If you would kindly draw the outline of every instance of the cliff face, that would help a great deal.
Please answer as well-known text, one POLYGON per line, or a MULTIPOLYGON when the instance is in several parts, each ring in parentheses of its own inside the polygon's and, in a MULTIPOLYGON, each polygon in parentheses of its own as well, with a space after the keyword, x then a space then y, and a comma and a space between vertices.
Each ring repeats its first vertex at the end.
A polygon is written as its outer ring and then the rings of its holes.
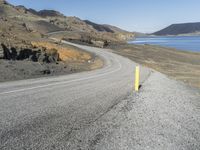
POLYGON ((173 24, 157 32, 153 33, 155 35, 174 35, 189 34, 199 34, 200 32, 200 22, 198 23, 189 23, 177 24, 173 24))

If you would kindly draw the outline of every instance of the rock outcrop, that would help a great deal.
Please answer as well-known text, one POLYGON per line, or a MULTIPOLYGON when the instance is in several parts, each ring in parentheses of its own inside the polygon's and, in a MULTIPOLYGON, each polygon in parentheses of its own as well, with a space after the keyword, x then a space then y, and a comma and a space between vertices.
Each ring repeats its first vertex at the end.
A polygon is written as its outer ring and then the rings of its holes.
POLYGON ((0 57, 1 59, 12 60, 25 60, 37 62, 51 63, 55 63, 59 61, 59 55, 55 49, 52 49, 51 52, 47 52, 43 49, 31 49, 25 48, 17 49, 13 47, 8 48, 5 44, 1 44, 0 53, 0 57))

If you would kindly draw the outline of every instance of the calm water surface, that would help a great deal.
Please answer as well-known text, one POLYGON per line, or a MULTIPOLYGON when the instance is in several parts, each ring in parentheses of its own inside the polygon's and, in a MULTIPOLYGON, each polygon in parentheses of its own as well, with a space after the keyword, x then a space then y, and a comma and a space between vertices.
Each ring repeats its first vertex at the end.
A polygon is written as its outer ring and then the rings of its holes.
POLYGON ((153 37, 137 38, 134 40, 129 42, 129 43, 136 44, 145 44, 158 45, 168 47, 175 48, 179 50, 192 51, 196 52, 200 52, 200 36, 184 36, 180 37, 153 37))

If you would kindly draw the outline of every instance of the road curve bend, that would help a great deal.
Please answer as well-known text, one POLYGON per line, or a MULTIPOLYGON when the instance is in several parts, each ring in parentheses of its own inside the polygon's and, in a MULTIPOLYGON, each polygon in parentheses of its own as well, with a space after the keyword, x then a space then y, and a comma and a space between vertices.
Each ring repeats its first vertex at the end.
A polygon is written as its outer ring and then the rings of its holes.
MULTIPOLYGON (((133 92, 134 78, 134 71, 136 64, 130 60, 121 56, 112 53, 108 50, 79 45, 66 42, 62 42, 73 45, 100 56, 104 61, 104 67, 100 69, 96 70, 68 75, 25 80, 10 82, 0 83, 0 149, 71 149, 81 147, 81 142, 84 138, 80 131, 90 129, 90 125, 95 122, 111 110, 117 104, 133 92)), ((150 70, 145 68, 141 67, 141 81, 143 81, 150 75, 150 70)))

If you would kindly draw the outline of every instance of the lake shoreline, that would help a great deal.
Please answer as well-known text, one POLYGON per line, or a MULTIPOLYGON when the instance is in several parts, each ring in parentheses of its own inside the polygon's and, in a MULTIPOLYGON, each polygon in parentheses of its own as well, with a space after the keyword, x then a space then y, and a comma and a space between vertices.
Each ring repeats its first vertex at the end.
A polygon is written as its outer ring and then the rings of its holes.
POLYGON ((132 40, 130 40, 129 39, 128 44, 147 45, 155 45, 164 47, 169 48, 174 48, 181 51, 185 51, 200 52, 200 36, 150 36, 148 37, 138 37, 132 40))

